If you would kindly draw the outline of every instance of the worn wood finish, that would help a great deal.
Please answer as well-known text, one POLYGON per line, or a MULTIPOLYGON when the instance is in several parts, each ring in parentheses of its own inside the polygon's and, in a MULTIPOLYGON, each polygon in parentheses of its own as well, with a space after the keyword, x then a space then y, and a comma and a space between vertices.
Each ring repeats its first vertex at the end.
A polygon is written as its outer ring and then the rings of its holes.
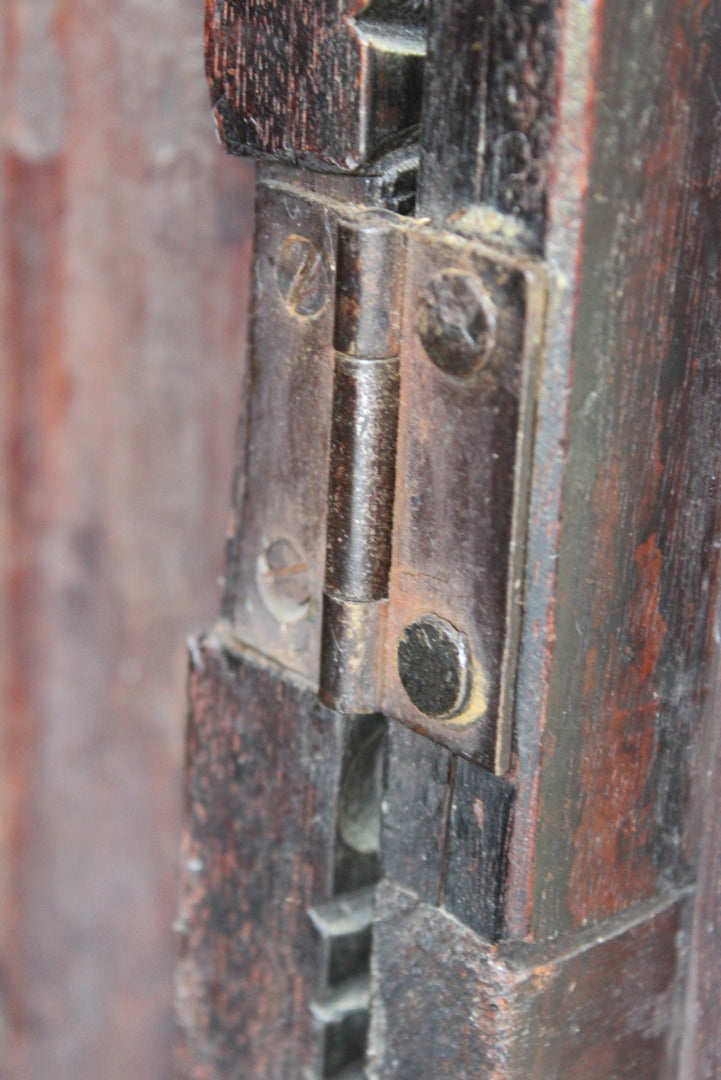
POLYGON ((436 1080, 440 1077, 468 1080, 489 1076, 512 1080, 627 1080, 674 1075, 675 1045, 668 1034, 672 1026, 678 958, 676 938, 681 924, 683 902, 668 903, 628 924, 607 924, 600 932, 538 949, 510 945, 488 946, 437 908, 419 902, 413 894, 384 884, 379 891, 375 921, 374 992, 368 1074, 371 1080, 436 1080))
POLYGON ((419 180, 420 211, 442 221, 449 217, 462 224, 465 212, 471 209, 468 225, 482 228, 489 237, 496 231, 502 243, 511 239, 531 247, 541 247, 545 231, 547 190, 552 168, 551 148, 558 86, 556 43, 562 17, 557 0, 514 0, 504 3, 464 3, 457 0, 438 0, 433 4, 428 36, 427 76, 424 91, 421 170, 419 180), (480 203, 484 209, 481 225, 477 210, 480 203))
POLYGON ((272 156, 281 160, 342 169, 356 169, 393 140, 408 133, 419 122, 424 48, 423 32, 427 3, 423 0, 410 0, 402 5, 364 0, 338 0, 310 6, 301 0, 265 0, 261 3, 244 0, 206 0, 206 68, 219 136, 229 152, 272 156))
POLYGON ((0 4, 0 430, 0 671, 2 708, 0 766, 0 1076, 28 1080, 167 1078, 173 1033, 172 988, 182 753, 184 638, 216 610, 242 359, 250 236, 252 171, 219 156, 209 123, 200 49, 203 16, 194 0, 167 6, 149 3, 7 2, 0 4))
MULTIPOLYGON (((526 657, 519 683, 519 704, 539 691, 531 673, 546 665, 544 702, 518 715, 519 793, 511 866, 510 927, 542 936, 593 921, 653 896, 666 882, 683 882, 693 875, 696 855, 688 804, 692 757, 702 729, 712 605, 718 572, 718 471, 721 464, 717 432, 721 418, 718 219, 720 139, 711 135, 719 107, 713 90, 720 77, 721 16, 706 4, 657 3, 642 10, 610 2, 599 6, 597 80, 588 97, 593 123, 586 136, 589 194, 584 207, 582 245, 572 253, 580 266, 565 315, 575 310, 573 342, 553 342, 539 409, 548 416, 565 382, 571 390, 567 423, 554 425, 565 446, 565 476, 558 513, 563 522, 557 552, 544 548, 548 503, 533 515, 526 595, 531 611, 544 587, 538 575, 553 570, 553 590, 544 623, 527 622, 526 657)), ((563 217, 550 223, 549 239, 559 258, 567 258, 568 224, 563 217)), ((552 447, 539 443, 536 490, 544 492, 552 447)))
MULTIPOLYGON (((403 612, 393 621, 394 588, 409 546, 409 601, 453 622, 453 602, 486 637, 493 705, 498 700, 503 633, 520 624, 504 698, 514 715, 511 767, 503 778, 484 773, 489 748, 454 734, 441 709, 433 725, 408 712, 402 689, 382 698, 390 719, 379 861, 384 877, 374 920, 369 1075, 380 1080, 494 1075, 501 1080, 622 1077, 667 1080, 678 1075, 676 1018, 686 979, 685 939, 692 906, 685 891, 697 872, 699 822, 689 803, 695 755, 708 743, 708 658, 718 577, 719 532, 717 486, 721 416, 718 206, 721 13, 705 1, 653 0, 642 8, 615 0, 460 5, 439 0, 432 13, 420 160, 420 211, 456 232, 451 247, 479 238, 494 248, 494 264, 539 257, 549 280, 542 363, 522 362, 532 405, 512 464, 515 405, 497 408, 502 438, 485 449, 489 417, 471 433, 467 400, 441 412, 451 386, 435 375, 405 416, 410 385, 402 359, 425 327, 409 320, 418 284, 409 279, 401 347, 401 409, 386 677, 392 687, 403 612), (506 455, 479 487, 460 490, 456 456, 441 453, 455 439, 487 464, 488 450, 506 455), (512 558, 512 591, 504 587, 505 557, 512 558), (500 542, 491 559, 479 552, 485 540, 500 542), (513 484, 528 502, 512 509, 513 484), (392 716, 401 717, 415 732, 396 730, 392 716)), ((413 244, 428 243, 433 234, 420 220, 407 229, 413 244)), ((706 1001, 704 978, 692 968, 691 982, 706 1001)), ((288 674, 278 677, 280 697, 288 692, 288 674)))
POLYGON ((447 824, 453 787, 454 758, 449 751, 399 724, 391 724, 388 737, 385 782, 385 808, 381 846, 383 875, 429 903, 437 903, 441 895, 446 849, 447 824))
POLYGON ((235 657, 212 640, 194 649, 190 677, 191 710, 188 733, 187 817, 180 919, 183 939, 178 978, 178 1016, 184 1038, 179 1055, 180 1076, 191 1078, 238 1076, 238 1061, 253 1075, 292 1078, 317 1069, 321 1051, 318 1033, 311 1022, 310 1004, 320 980, 321 944, 308 911, 332 896, 334 838, 342 736, 341 718, 320 706, 311 687, 279 681, 276 667, 235 657))
POLYGON ((719 719, 719 698, 721 692, 721 615, 718 591, 715 600, 716 614, 712 657, 709 663, 710 694, 707 700, 705 736, 698 755, 693 787, 692 798, 701 838, 698 853, 698 872, 690 948, 688 981, 684 1012, 678 1019, 679 1032, 683 1039, 679 1075, 692 1080, 712 1080, 721 1071, 721 1027, 718 1022, 721 997, 721 844, 721 723, 719 719))

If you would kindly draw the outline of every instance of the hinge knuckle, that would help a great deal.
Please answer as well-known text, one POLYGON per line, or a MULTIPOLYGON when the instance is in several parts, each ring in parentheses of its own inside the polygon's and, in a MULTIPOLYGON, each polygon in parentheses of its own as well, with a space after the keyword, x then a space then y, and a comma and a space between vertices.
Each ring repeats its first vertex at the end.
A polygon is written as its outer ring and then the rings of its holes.
POLYGON ((522 615, 521 581, 535 379, 545 314, 545 280, 539 261, 527 253, 508 250, 384 210, 366 209, 358 178, 316 177, 310 185, 296 172, 268 167, 259 185, 257 277, 246 463, 233 558, 234 634, 318 687, 321 702, 340 713, 389 715, 465 758, 501 773, 509 769, 517 651, 522 615))
POLYGON ((344 712, 372 712, 378 708, 377 672, 380 665, 383 613, 387 601, 390 564, 399 396, 399 364, 403 238, 390 215, 372 214, 355 221, 340 221, 338 231, 334 339, 335 357, 330 449, 326 560, 321 641, 320 696, 325 704, 344 712))
POLYGON ((367 360, 384 359, 398 356, 400 349, 401 310, 403 277, 402 262, 405 245, 403 233, 398 229, 394 215, 377 211, 362 215, 357 221, 340 221, 338 228, 334 346, 337 352, 367 360))
POLYGON ((330 463, 325 585, 327 589, 354 601, 374 601, 386 597, 391 553, 392 510, 395 474, 395 448, 397 432, 399 377, 398 359, 369 362, 336 354, 335 365, 330 463))
POLYGON ((352 714, 367 714, 377 711, 379 694, 379 678, 387 603, 385 599, 374 602, 355 602, 334 595, 326 590, 323 597, 323 609, 319 695, 322 703, 340 712, 352 714))

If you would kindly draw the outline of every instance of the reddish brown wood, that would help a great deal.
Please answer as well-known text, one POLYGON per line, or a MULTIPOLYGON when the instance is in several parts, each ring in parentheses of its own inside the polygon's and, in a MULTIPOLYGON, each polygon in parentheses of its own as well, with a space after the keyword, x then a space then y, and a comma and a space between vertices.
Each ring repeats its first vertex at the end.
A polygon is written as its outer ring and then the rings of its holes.
MULTIPOLYGON (((439 418, 438 405, 459 386, 439 379, 414 400, 410 419, 442 464, 434 473, 417 444, 400 462, 391 584, 401 565, 398 536, 415 513, 409 594, 422 595, 452 623, 454 603, 478 625, 509 612, 520 620, 518 662, 509 680, 515 723, 512 767, 502 779, 480 771, 473 746, 449 735, 441 712, 435 727, 405 714, 405 689, 383 698, 390 725, 380 858, 383 875, 374 925, 369 1074, 375 1080, 494 1076, 508 1080, 604 1080, 608 1077, 678 1078, 678 1021, 686 978, 689 890, 698 871, 699 816, 690 807, 695 761, 708 740, 709 657, 719 566, 718 476, 721 417, 719 263, 721 12, 708 2, 509 2, 497 5, 438 3, 431 30, 431 77, 421 140, 421 207, 457 230, 453 250, 479 235, 500 249, 539 256, 549 280, 542 363, 525 371, 535 407, 516 477, 531 473, 528 514, 510 515, 512 442, 500 442, 498 466, 470 429, 467 403, 439 418), (500 478, 474 487, 435 447, 452 445, 454 436, 500 478), (501 551, 481 561, 478 546, 486 520, 501 551), (503 555, 517 552, 507 608, 503 555), (448 80, 454 109, 444 110, 440 89, 448 80), (487 514, 489 507, 506 507, 505 525, 487 514), (396 716, 410 722, 416 734, 395 731, 396 716)), ((285 1046, 269 1043, 250 952, 247 974, 233 967, 230 998, 221 985, 216 1030, 208 971, 202 979, 205 1011, 189 1023, 190 1069, 266 1071, 276 1080, 308 1062, 308 1029, 284 1029, 285 1046), (227 1001, 251 993, 251 1005, 228 1022, 227 1001)), ((309 729, 310 696, 288 716, 298 689, 294 675, 278 670, 273 700, 266 668, 246 656, 240 681, 205 708, 209 730, 227 731, 226 695, 255 731, 260 702, 269 732, 281 733, 257 762, 272 780, 287 780, 306 749, 293 740, 309 729)), ((292 656, 294 630, 258 617, 239 584, 255 580, 259 537, 240 527, 226 609, 243 641, 270 625, 282 644, 274 656, 315 682, 316 664, 300 667, 292 656)), ((279 298, 264 264, 297 200, 288 187, 283 208, 260 218, 257 339, 288 345, 285 315, 262 321, 279 298)), ((248 442, 262 482, 239 508, 303 506, 303 484, 274 499, 268 446, 288 479, 285 426, 248 442)), ((190 961, 235 950, 239 929, 224 914, 211 926, 202 896, 189 921, 190 961)), ((294 820, 263 856, 270 864, 286 840, 306 857, 308 835, 320 826, 277 798, 278 821, 294 820)), ((260 913, 250 920, 262 937, 268 927, 306 959, 304 924, 260 913)), ((304 968, 294 997, 274 978, 264 1007, 279 1032, 281 1005, 309 998, 304 968)), ((237 846, 228 865, 233 882, 262 906, 264 861, 245 878, 237 846)), ((300 348, 273 361, 270 348, 258 383, 283 388, 284 365, 297 365, 300 348)), ((714 994, 701 968, 693 969, 689 1017, 714 994)), ((207 771, 243 807, 226 760, 207 771)), ((715 864, 710 859, 695 908, 707 918, 715 864)), ((217 837, 204 837, 194 800, 192 833, 217 860, 217 837)), ((274 131, 278 119, 265 96, 254 118, 274 131)), ((402 355, 423 331, 423 320, 403 331, 402 355)), ((391 672, 399 629, 390 618, 387 643, 391 672)), ((500 647, 488 649, 493 678, 499 678, 500 647)), ((329 739, 326 767, 337 765, 340 748, 329 739)), ((417 303, 419 282, 409 281, 406 308, 417 303)), ((311 182, 310 202, 317 211, 320 181, 311 182)), ((499 408, 501 431, 509 439, 509 415, 499 408)), ((245 844, 255 860, 259 848, 252 831, 245 844)), ((258 965, 265 971, 267 943, 261 939, 258 965)), ((308 536, 321 520, 311 511, 308 536)), ((490 416, 477 429, 487 439, 490 416)))
POLYGON ((340 718, 318 704, 314 691, 298 682, 279 685, 276 665, 237 659, 212 638, 194 651, 190 680, 191 713, 188 732, 187 815, 180 922, 183 933, 182 956, 178 971, 178 1016, 183 1034, 178 1057, 180 1075, 196 1080, 237 1076, 238 1062, 246 1062, 258 1075, 287 1076, 291 1061, 299 1076, 317 1068, 322 1046, 310 1019, 310 1005, 319 983, 322 945, 309 916, 309 908, 331 897, 334 835, 342 728, 340 718))
POLYGON ((273 156, 279 160, 350 170, 366 163, 390 141, 405 134, 419 121, 422 84, 422 47, 426 0, 387 4, 364 0, 307 5, 303 0, 264 0, 260 3, 247 0, 206 0, 205 48, 207 76, 220 139, 231 153, 273 156), (379 23, 383 31, 383 44, 377 47, 370 28, 379 23), (405 35, 394 37, 394 23, 401 23, 405 35), (409 47, 409 37, 415 38, 415 47, 409 47))
MULTIPOLYGON (((551 265, 574 273, 574 294, 560 292, 550 326, 565 318, 565 345, 552 329, 545 385, 542 391, 527 585, 527 630, 518 697, 519 795, 510 863, 509 927, 542 935, 602 918, 692 877, 696 855, 689 796, 693 754, 703 727, 712 603, 718 572, 718 481, 721 453, 715 433, 721 421, 721 386, 717 361, 719 346, 718 139, 709 136, 719 111, 714 89, 720 78, 721 17, 707 4, 656 3, 645 11, 609 0, 599 5, 592 43, 598 47, 596 84, 582 86, 567 55, 569 127, 589 157, 572 150, 589 186, 573 271, 567 261, 572 206, 564 202, 569 138, 558 149, 558 186, 553 189, 549 242, 551 265), (568 413, 558 412, 560 378, 571 388, 568 413), (561 524, 558 544, 549 545, 549 508, 561 524), (544 499, 551 481, 562 496, 557 506, 544 499), (543 574, 553 590, 543 611, 543 574), (559 489, 556 468, 565 461, 564 483, 559 489)), ((563 47, 574 50, 570 25, 563 47)))
POLYGON ((3 137, 0 153, 0 667, 2 707, 0 774, 0 1003, 3 1047, 0 1076, 31 1080, 168 1076, 172 1032, 172 983, 182 747, 184 638, 216 611, 244 335, 251 179, 248 170, 219 156, 210 125, 201 59, 202 15, 190 0, 167 11, 152 4, 8 2, 0 10, 3 137))
POLYGON ((375 929, 373 1020, 368 1074, 371 1080, 437 1080, 438 1076, 472 1080, 485 1076, 508 1080, 586 1080, 590 1077, 636 1080, 641 1077, 674 1077, 675 1048, 669 1033, 673 1026, 678 955, 676 941, 682 914, 682 904, 665 905, 626 924, 617 921, 592 934, 559 940, 544 948, 485 944, 439 909, 420 902, 410 893, 382 884, 378 894, 375 929))

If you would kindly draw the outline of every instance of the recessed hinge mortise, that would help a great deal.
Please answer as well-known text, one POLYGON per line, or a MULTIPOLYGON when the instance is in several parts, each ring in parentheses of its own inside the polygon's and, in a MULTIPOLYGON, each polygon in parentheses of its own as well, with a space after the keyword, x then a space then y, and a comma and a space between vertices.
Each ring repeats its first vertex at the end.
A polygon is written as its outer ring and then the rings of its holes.
POLYGON ((355 178, 316 179, 312 191, 293 174, 268 167, 258 187, 256 281, 245 461, 239 471, 238 518, 229 561, 230 616, 235 637, 317 685, 321 702, 342 714, 365 715, 382 712, 486 768, 501 772, 509 769, 516 656, 521 621, 525 523, 535 377, 542 340, 546 285, 538 260, 383 210, 367 209, 357 197, 355 178))

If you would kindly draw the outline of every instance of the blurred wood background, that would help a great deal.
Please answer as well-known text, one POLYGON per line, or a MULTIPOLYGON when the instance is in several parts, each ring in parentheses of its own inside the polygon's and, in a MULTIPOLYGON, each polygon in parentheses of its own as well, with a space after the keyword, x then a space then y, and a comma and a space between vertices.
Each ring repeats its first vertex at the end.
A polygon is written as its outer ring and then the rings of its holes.
POLYGON ((215 619, 242 375, 252 189, 250 168, 220 152, 214 137, 202 65, 202 0, 4 0, 0 9, 0 695, 0 1078, 16 1080, 159 1080, 170 1075, 174 942, 185 686, 185 637, 215 619))

